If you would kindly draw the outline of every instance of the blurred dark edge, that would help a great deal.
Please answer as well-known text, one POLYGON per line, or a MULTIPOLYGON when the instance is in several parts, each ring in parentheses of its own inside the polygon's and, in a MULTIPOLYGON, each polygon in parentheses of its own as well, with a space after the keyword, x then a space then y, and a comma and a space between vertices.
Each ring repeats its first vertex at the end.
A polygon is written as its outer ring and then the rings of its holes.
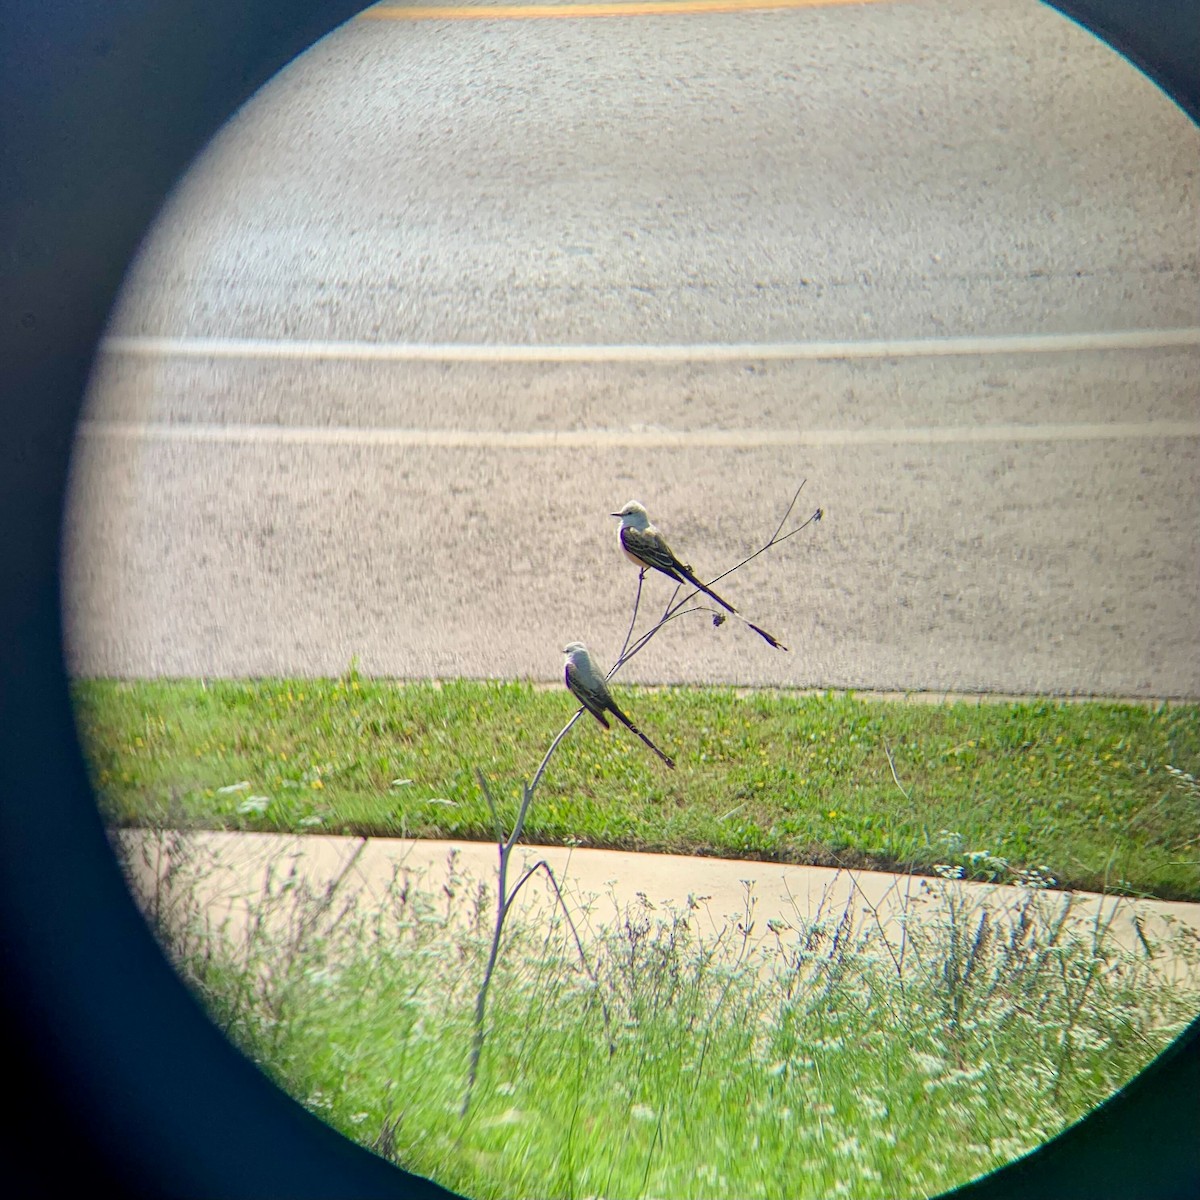
MULTIPOLYGON (((0 1036, 11 1115, 0 1123, 0 1178, 9 1197, 58 1195, 82 1180, 97 1195, 111 1187, 124 1196, 239 1197, 349 1197, 449 1195, 355 1146, 277 1090, 224 1040, 163 960, 123 885, 93 802, 74 729, 60 639, 58 533, 72 434, 93 354, 128 262, 174 180, 234 110, 289 60, 361 7, 339 0, 83 0, 59 7, 40 0, 6 0, 0 7, 0 317, 3 429, 0 439, 0 751, 0 1036)), ((1200 1020, 1140 1077, 1088 1119, 1026 1158, 959 1192, 970 1197, 1114 1196, 1166 1200, 1200 1195, 1200 1020)), ((1195 119, 1200 119, 1200 15, 1189 0, 1094 0, 1057 6, 1126 53, 1195 119)))

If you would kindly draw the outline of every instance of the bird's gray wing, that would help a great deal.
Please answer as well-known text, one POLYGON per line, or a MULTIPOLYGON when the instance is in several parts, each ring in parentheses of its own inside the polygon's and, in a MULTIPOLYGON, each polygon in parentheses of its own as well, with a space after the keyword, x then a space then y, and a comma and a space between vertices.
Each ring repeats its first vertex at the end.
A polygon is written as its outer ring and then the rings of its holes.
POLYGON ((691 568, 680 562, 670 549, 665 540, 656 530, 639 530, 632 527, 626 527, 621 530, 621 541, 625 549, 635 557, 649 566, 671 575, 681 568, 686 571, 691 568))
POLYGON ((683 562, 676 557, 660 534, 652 527, 644 532, 630 527, 621 530, 622 545, 639 560, 661 571, 677 581, 690 583, 732 613, 737 613, 737 609, 700 580, 694 573, 690 565, 683 562))
POLYGON ((609 706, 610 699, 605 691, 596 688, 590 681, 586 679, 573 662, 568 661, 565 670, 565 681, 568 688, 588 711, 606 728, 610 728, 609 722, 605 715, 605 709, 609 706))

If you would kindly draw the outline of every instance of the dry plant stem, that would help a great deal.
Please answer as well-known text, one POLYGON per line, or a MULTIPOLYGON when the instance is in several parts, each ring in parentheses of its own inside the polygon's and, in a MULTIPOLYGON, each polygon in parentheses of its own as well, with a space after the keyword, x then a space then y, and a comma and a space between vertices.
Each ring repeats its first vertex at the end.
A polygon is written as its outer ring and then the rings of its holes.
MULTIPOLYGON (((529 867, 513 888, 509 898, 510 905, 519 890, 538 869, 543 870, 555 894, 556 900, 563 913, 573 936, 582 964, 589 977, 599 988, 599 980, 588 959, 577 929, 565 902, 553 871, 548 862, 543 859, 529 867)), ((601 996, 600 1001, 610 1053, 614 1053, 616 1048, 611 1036, 611 1017, 606 1003, 601 996)))
POLYGON ((884 746, 885 754, 887 758, 893 779, 897 787, 906 800, 911 803, 911 797, 898 778, 892 753, 885 741, 884 746))
MULTIPOLYGON (((847 869, 847 875, 853 887, 854 891, 859 897, 864 907, 872 916, 888 954, 897 973, 897 977, 903 993, 904 978, 901 963, 893 949, 887 935, 879 914, 878 908, 871 904, 867 896, 856 879, 853 871, 847 869)), ((898 885, 894 882, 889 888, 889 892, 898 885)))
MULTIPOLYGON (((907 922, 901 925, 901 940, 898 960, 895 960, 902 993, 904 985, 903 967, 907 943, 907 922)), ((891 749, 885 741, 884 748, 894 782, 896 786, 907 802, 912 803, 910 794, 904 787, 899 779, 891 749)), ((909 908, 910 892, 906 886, 904 910, 906 916, 909 908)), ((927 824, 923 820, 922 827, 924 833, 926 847, 930 844, 927 824)))
POLYGON ((311 914, 302 920, 296 936, 297 947, 302 946, 306 936, 330 907, 335 895, 365 850, 367 842, 367 837, 360 837, 358 844, 338 875, 327 886, 325 892, 311 914))
MULTIPOLYGON (((710 585, 719 582, 764 553, 801 532, 812 524, 821 521, 824 514, 822 509, 818 508, 804 521, 786 534, 773 536, 771 540, 727 570, 710 581, 710 585)), ((698 593, 693 590, 685 600, 698 593)))
MULTIPOLYGON (((527 868, 519 881, 515 884, 509 897, 510 903, 516 896, 521 887, 540 869, 544 871, 555 893, 556 899, 563 912, 571 931, 581 958, 590 977, 599 983, 589 963, 576 927, 571 917, 552 869, 547 861, 543 859, 527 868)), ((607 1006, 605 1009, 607 1025, 607 1006)))
POLYGON ((803 479, 798 486, 789 505, 771 537, 768 544, 778 537, 780 532, 786 523, 793 510, 801 492, 807 481, 803 479))
POLYGON ((633 605, 629 627, 626 633, 618 659, 620 660, 628 648, 638 613, 646 569, 642 567, 639 571, 637 588, 633 605))
MULTIPOLYGON (((1120 897, 1114 900, 1107 920, 1103 920, 1103 904, 1097 907, 1092 929, 1093 951, 1084 985, 1075 1004, 1071 1006, 1068 1022, 1061 1035, 1060 1050, 1053 1087, 1053 1093, 1057 1099, 1060 1091, 1070 1050, 1070 1042, 1084 1005, 1099 974, 1100 948, 1107 940, 1120 904, 1120 897)), ((1066 983, 1065 974, 1066 967, 1060 959, 1060 969, 1064 975, 1064 988, 1066 983)))
MULTIPOLYGON (((530 783, 523 786, 522 800, 514 826, 507 839, 503 838, 498 809, 482 772, 476 773, 493 817, 499 853, 499 872, 496 917, 487 964, 477 997, 467 1086, 460 1114, 464 1118, 469 1110, 484 1038, 484 1023, 487 995, 498 957, 505 919, 518 891, 539 867, 544 868, 553 886, 556 898, 570 925, 585 968, 595 981, 576 930, 549 865, 542 861, 528 870, 509 892, 508 887, 508 869, 512 850, 522 834, 527 814, 537 788, 555 750, 585 710, 579 708, 552 741, 530 783)), ((645 646, 668 621, 691 612, 714 611, 703 605, 685 606, 700 592, 695 588, 676 603, 678 585, 659 621, 630 645, 639 609, 645 573, 643 568, 639 573, 631 619, 618 660, 605 676, 609 679, 631 658, 645 646)), ((805 481, 802 481, 770 539, 760 548, 711 582, 723 579, 765 551, 795 535, 824 515, 819 508, 801 525, 781 536, 781 532, 794 508, 805 481)), ((607 1031, 609 1022, 607 1006, 602 1003, 607 1031)), ((739 620, 759 632, 755 625, 738 616, 739 620)))
MULTIPOLYGON (((477 776, 493 817, 498 836, 499 868, 496 917, 485 973, 477 995, 472 1046, 468 1072, 468 1081, 460 1116, 465 1117, 468 1111, 477 1075, 484 1034, 484 1020, 487 996, 497 959, 505 920, 512 903, 521 887, 535 868, 526 873, 510 892, 508 888, 508 871, 512 850, 522 834, 529 807, 554 751, 585 710, 581 707, 572 716, 552 741, 530 783, 523 785, 523 797, 511 834, 505 840, 502 835, 498 810, 486 780, 481 771, 477 771, 477 776)), ((561 893, 551 873, 551 878, 558 901, 562 904, 561 893)), ((563 904, 563 910, 570 923, 570 916, 563 904)))
POLYGON ((704 1034, 695 1070, 692 1092, 694 1096, 703 1076, 703 1071, 714 1025, 714 1019, 723 1006, 736 976, 744 962, 754 925, 753 912, 757 902, 747 891, 744 920, 738 923, 738 929, 742 937, 742 942, 732 967, 728 973, 723 986, 704 1024, 704 1034))

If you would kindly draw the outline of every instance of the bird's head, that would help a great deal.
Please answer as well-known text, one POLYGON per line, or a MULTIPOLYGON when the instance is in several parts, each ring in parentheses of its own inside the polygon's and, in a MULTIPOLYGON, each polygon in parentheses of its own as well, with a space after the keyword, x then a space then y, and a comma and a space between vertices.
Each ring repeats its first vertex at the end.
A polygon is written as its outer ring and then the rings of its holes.
POLYGON ((574 641, 564 646, 563 653, 568 657, 572 657, 579 653, 586 655, 587 651, 585 646, 582 642, 574 641))
POLYGON ((649 522, 647 511, 639 501, 630 501, 620 510, 610 515, 621 519, 623 526, 633 526, 639 528, 645 528, 649 522))

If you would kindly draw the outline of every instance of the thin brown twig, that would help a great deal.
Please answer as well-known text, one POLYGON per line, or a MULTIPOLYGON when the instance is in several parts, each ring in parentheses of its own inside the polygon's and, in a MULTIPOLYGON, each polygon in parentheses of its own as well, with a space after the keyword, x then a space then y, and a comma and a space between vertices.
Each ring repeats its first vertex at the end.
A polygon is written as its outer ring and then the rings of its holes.
MULTIPOLYGON (((519 881, 515 884, 509 897, 510 901, 514 900, 519 890, 538 869, 543 869, 554 891, 557 902, 570 928, 582 963, 586 972, 598 989, 600 980, 591 966, 574 922, 550 864, 543 858, 526 869, 519 881)), ((611 1035, 611 1019, 607 1005, 601 995, 600 1000, 610 1052, 616 1050, 611 1035)))
POLYGON ((774 541, 786 523, 807 481, 806 479, 801 481, 788 507, 772 535, 770 541, 774 541))
POLYGON ((543 758, 530 783, 525 789, 522 805, 512 833, 507 844, 511 848, 520 837, 529 805, 553 754, 558 745, 583 714, 585 710, 580 706, 555 737, 543 758))
POLYGON ((657 632, 671 620, 696 612, 713 612, 707 605, 697 605, 691 608, 677 608, 660 618, 658 622, 638 638, 629 649, 622 654, 606 674, 606 679, 611 679, 621 667, 645 647, 657 632))
POLYGON ((493 820, 495 836, 498 843, 503 843, 504 836, 497 806, 481 769, 477 767, 476 774, 482 791, 488 804, 493 820))
POLYGON ((629 627, 626 633, 618 659, 624 654, 629 645, 638 614, 646 568, 642 567, 639 571, 638 582, 629 627))
MULTIPOLYGON (((499 863, 496 918, 485 972, 477 995, 472 1046, 468 1070, 468 1082, 459 1116, 466 1117, 477 1076, 484 1035, 484 1020, 487 996, 497 960, 506 916, 520 884, 509 893, 507 883, 508 869, 512 850, 522 833, 527 814, 537 788, 554 751, 584 711, 581 707, 572 715, 553 740, 530 783, 524 786, 522 800, 513 829, 508 838, 504 839, 497 819, 499 863)), ((495 813, 495 804, 485 780, 479 771, 479 779, 489 803, 495 813)))
POLYGON ((710 581, 709 586, 718 582, 755 559, 761 554, 801 532, 810 525, 820 521, 824 515, 823 509, 818 508, 800 525, 781 536, 776 535, 764 545, 730 568, 710 581))
POLYGON ((357 845, 337 876, 330 881, 312 913, 306 918, 302 918, 295 939, 298 945, 304 938, 314 927, 323 914, 329 909, 335 895, 366 849, 368 839, 364 836, 359 838, 357 845))

